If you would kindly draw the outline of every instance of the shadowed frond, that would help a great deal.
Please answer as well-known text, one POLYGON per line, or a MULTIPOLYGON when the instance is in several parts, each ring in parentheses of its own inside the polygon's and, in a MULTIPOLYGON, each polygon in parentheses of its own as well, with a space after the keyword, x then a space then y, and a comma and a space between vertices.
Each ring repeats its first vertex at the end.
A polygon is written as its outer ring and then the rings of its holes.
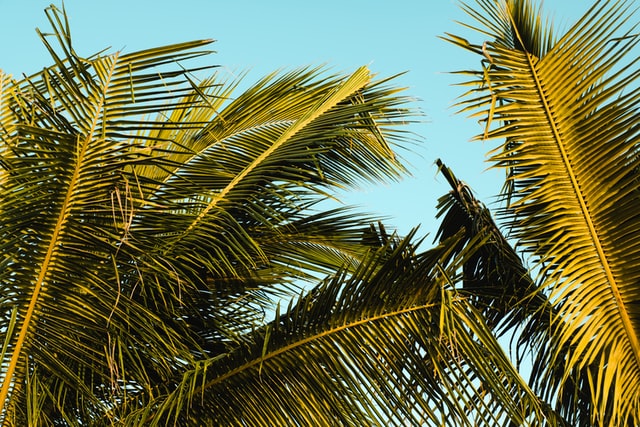
POLYGON ((482 203, 476 199, 468 185, 456 177, 451 170, 439 158, 436 162, 441 173, 447 180, 452 190, 440 199, 438 216, 443 218, 436 237, 441 242, 461 233, 463 237, 451 255, 456 256, 471 241, 478 240, 482 242, 468 258, 463 267, 463 274, 459 292, 472 300, 475 307, 481 312, 490 326, 503 333, 520 324, 534 314, 538 322, 543 321, 550 308, 546 297, 540 293, 535 282, 521 259, 505 238, 494 221, 490 212, 482 203))

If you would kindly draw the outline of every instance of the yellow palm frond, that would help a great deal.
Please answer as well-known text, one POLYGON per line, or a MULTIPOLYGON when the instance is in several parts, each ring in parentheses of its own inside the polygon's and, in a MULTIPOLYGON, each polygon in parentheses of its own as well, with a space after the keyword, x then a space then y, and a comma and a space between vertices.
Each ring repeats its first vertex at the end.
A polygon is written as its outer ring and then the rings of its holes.
POLYGON ((478 1, 480 12, 474 13, 483 31, 484 42, 473 44, 459 37, 449 37, 452 42, 483 55, 483 71, 476 74, 463 109, 485 119, 487 127, 484 137, 505 140, 504 144, 494 150, 491 159, 496 166, 507 169, 507 180, 504 197, 507 202, 505 221, 518 245, 537 259, 544 286, 551 291, 550 297, 557 310, 552 329, 548 330, 538 364, 539 384, 549 398, 561 402, 571 384, 589 384, 580 391, 589 396, 589 403, 573 415, 586 422, 602 425, 637 424, 640 420, 640 332, 639 290, 640 220, 638 182, 639 137, 638 114, 640 99, 637 46, 640 39, 633 21, 630 2, 599 1, 565 34, 552 37, 550 27, 542 24, 539 11, 530 1, 515 0, 502 2, 478 1))

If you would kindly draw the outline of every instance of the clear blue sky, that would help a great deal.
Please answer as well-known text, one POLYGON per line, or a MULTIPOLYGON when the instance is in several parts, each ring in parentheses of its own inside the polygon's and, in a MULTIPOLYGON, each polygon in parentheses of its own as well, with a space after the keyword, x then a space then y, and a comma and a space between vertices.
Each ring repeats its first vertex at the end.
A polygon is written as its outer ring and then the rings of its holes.
MULTIPOLYGON (((367 65, 382 77, 408 71, 396 83, 407 88, 406 94, 418 99, 416 106, 425 114, 424 122, 410 127, 422 140, 408 153, 401 153, 410 165, 413 176, 393 185, 364 188, 341 196, 345 203, 359 205, 365 211, 388 217, 388 223, 404 234, 415 225, 422 224, 420 234, 433 233, 438 225, 434 218, 437 198, 448 190, 446 182, 436 174, 435 159, 442 158, 460 178, 468 182, 485 203, 490 204, 502 185, 501 172, 486 170, 485 154, 494 145, 468 141, 482 130, 476 121, 455 113, 451 106, 462 90, 452 85, 459 79, 446 73, 451 71, 478 66, 479 59, 439 39, 446 32, 465 35, 465 30, 453 21, 470 22, 454 0, 327 0, 321 1, 279 0, 183 0, 179 1, 147 0, 66 0, 64 4, 70 18, 72 34, 78 54, 88 56, 107 47, 128 52, 177 42, 207 38, 216 39, 213 49, 218 52, 206 60, 213 64, 220 65, 230 72, 249 70, 246 82, 252 82, 272 71, 326 63, 334 71, 352 71, 361 65, 367 65)), ((58 0, 0 0, 0 9, 3 19, 0 29, 0 69, 17 77, 37 71, 51 62, 34 29, 38 27, 46 32, 49 28, 43 9, 51 3, 62 5, 58 0)), ((546 0, 543 4, 557 26, 564 29, 586 11, 592 0, 546 0)))

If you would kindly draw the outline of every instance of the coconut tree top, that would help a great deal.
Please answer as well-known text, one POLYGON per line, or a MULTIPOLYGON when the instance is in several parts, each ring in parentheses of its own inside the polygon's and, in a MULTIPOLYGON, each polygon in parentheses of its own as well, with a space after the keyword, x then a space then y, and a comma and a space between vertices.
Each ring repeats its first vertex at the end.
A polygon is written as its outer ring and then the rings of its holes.
POLYGON ((135 51, 106 51, 92 56, 77 52, 65 12, 54 7, 46 9, 52 30, 40 34, 52 65, 25 79, 0 76, 0 329, 3 333, 0 421, 5 425, 636 425, 640 420, 637 292, 640 281, 638 220, 638 57, 630 54, 638 43, 629 2, 600 1, 566 32, 555 31, 530 1, 481 1, 463 6, 476 37, 447 34, 444 39, 478 55, 478 69, 461 72, 467 92, 459 105, 483 123, 480 139, 497 141, 490 157, 495 167, 506 170, 502 209, 492 214, 442 160, 435 163, 451 190, 438 201, 440 224, 433 248, 414 230, 400 237, 377 219, 350 208, 325 208, 324 199, 365 182, 384 183, 400 179, 408 172, 397 151, 413 140, 405 125, 417 116, 393 78, 377 76, 364 66, 344 75, 313 67, 270 74, 246 88, 211 65, 189 65, 210 54, 210 39, 135 51), (514 356, 505 351, 504 340, 517 344, 514 356), (530 375, 521 368, 524 359, 532 360, 530 375))

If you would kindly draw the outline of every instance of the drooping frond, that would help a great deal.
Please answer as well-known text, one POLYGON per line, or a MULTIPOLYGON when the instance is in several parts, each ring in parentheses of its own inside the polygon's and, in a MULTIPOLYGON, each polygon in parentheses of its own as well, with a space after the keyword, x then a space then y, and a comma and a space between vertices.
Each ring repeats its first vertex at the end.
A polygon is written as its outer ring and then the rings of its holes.
POLYGON ((552 291, 551 299, 557 308, 552 328, 539 332, 547 337, 539 339, 538 384, 544 396, 566 410, 568 418, 576 422, 603 425, 634 425, 640 422, 640 332, 639 290, 640 220, 638 182, 638 111, 640 104, 637 19, 633 20, 632 1, 598 1, 567 33, 551 37, 552 31, 540 23, 539 11, 530 1, 516 0, 502 2, 479 1, 476 13, 484 41, 474 44, 456 36, 448 38, 454 43, 482 55, 483 70, 476 73, 463 108, 485 119, 487 129, 483 137, 504 139, 505 143, 493 152, 492 161, 507 171, 505 222, 519 245, 537 260, 544 287, 552 291))
POLYGON ((477 240, 482 242, 464 263, 460 292, 471 299, 475 307, 482 313, 488 324, 499 332, 503 333, 520 324, 533 315, 539 322, 548 313, 549 307, 546 297, 540 294, 536 284, 520 258, 499 229, 490 212, 483 203, 476 199, 468 185, 456 177, 451 170, 439 158, 436 163, 451 187, 451 191, 440 199, 438 216, 443 218, 436 237, 441 242, 459 233, 463 236, 451 256, 455 256, 471 242, 477 240))
POLYGON ((340 272, 291 303, 272 323, 254 333, 255 343, 222 357, 203 361, 185 374, 175 390, 150 402, 121 421, 127 425, 281 425, 447 425, 490 426, 511 422, 521 425, 533 420, 546 421, 559 426, 556 415, 542 407, 520 378, 477 311, 451 287, 468 252, 452 259, 449 252, 459 243, 455 237, 433 250, 418 254, 411 235, 399 242, 394 236, 384 247, 371 253, 352 274, 340 272))

